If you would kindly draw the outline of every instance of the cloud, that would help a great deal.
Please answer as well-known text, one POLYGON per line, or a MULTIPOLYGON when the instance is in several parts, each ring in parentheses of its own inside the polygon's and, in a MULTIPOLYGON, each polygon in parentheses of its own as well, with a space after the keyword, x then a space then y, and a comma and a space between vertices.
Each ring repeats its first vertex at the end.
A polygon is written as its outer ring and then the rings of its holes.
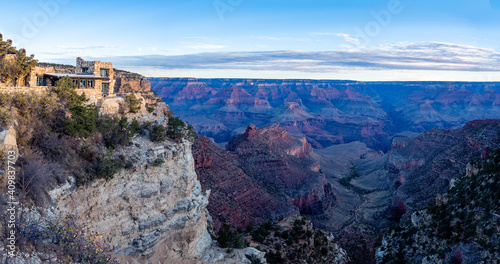
POLYGON ((332 36, 339 37, 344 39, 344 41, 351 43, 359 43, 360 41, 359 39, 352 36, 348 34, 343 33, 339 33, 321 32, 315 32, 317 33, 312 33, 313 35, 326 36, 332 36))
POLYGON ((226 48, 226 46, 220 45, 204 44, 196 44, 198 45, 193 45, 189 47, 192 49, 221 49, 226 48))
POLYGON ((378 46, 370 49, 360 49, 349 51, 331 51, 315 52, 293 51, 266 51, 244 52, 216 52, 169 56, 160 56, 152 55, 148 56, 114 57, 108 59, 118 65, 129 67, 133 66, 142 67, 154 67, 164 69, 211 69, 244 70, 289 71, 314 72, 331 72, 365 70, 419 70, 442 71, 465 71, 474 72, 497 71, 500 67, 500 54, 494 50, 454 44, 433 42, 419 42, 398 43, 378 46))

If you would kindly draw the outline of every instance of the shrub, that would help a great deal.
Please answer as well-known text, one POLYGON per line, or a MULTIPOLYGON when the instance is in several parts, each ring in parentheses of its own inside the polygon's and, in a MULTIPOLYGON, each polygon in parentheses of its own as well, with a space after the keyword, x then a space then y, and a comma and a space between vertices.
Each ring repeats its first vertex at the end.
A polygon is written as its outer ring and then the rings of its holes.
POLYGON ((102 240, 102 235, 79 223, 85 222, 76 214, 72 213, 64 216, 49 216, 38 219, 30 219, 20 223, 20 233, 22 237, 35 244, 42 253, 53 254, 55 251, 58 259, 69 258, 67 262, 76 263, 118 263, 111 256, 113 248, 102 240))
POLYGON ((153 113, 155 110, 155 108, 153 107, 147 107, 147 110, 149 113, 153 113))
POLYGON ((160 166, 165 163, 165 160, 160 158, 158 158, 154 161, 153 161, 152 165, 157 167, 160 166))
POLYGON ((263 243, 269 234, 269 233, 268 229, 267 229, 262 226, 260 226, 260 227, 256 229, 251 233, 252 239, 260 243, 263 243))
POLYGON ((184 129, 186 125, 180 118, 176 117, 170 117, 168 121, 167 132, 166 130, 167 135, 173 139, 178 140, 182 139, 184 134, 184 129))
POLYGON ((217 241, 218 245, 222 248, 243 248, 247 246, 248 246, 248 242, 247 242, 239 231, 232 232, 228 224, 224 224, 221 228, 218 233, 217 241))
POLYGON ((125 100, 129 108, 129 112, 132 113, 138 113, 141 109, 141 101, 143 100, 139 100, 133 93, 125 96, 125 100))
POLYGON ((160 142, 165 141, 167 137, 166 133, 166 129, 162 126, 160 125, 156 125, 152 127, 151 135, 150 136, 150 140, 154 142, 160 142))
POLYGON ((133 119, 128 129, 129 135, 131 137, 139 130, 139 126, 140 127, 138 122, 137 119, 133 119))
POLYGON ((107 148, 114 148, 119 145, 126 145, 130 142, 130 138, 137 132, 139 126, 138 121, 134 119, 129 125, 128 119, 124 116, 120 118, 112 117, 105 115, 101 115, 97 121, 97 129, 103 136, 104 143, 107 148))
POLYGON ((104 154, 101 155, 98 159, 97 165, 96 174, 98 178, 103 178, 107 180, 111 180, 114 176, 124 165, 122 161, 113 157, 110 151, 109 151, 104 154))
POLYGON ((345 177, 346 178, 343 178, 340 180, 340 184, 347 187, 351 185, 350 184, 349 178, 345 177))
POLYGON ((282 257, 280 252, 279 251, 273 252, 275 251, 270 251, 265 255, 266 259, 269 264, 278 264, 285 263, 285 259, 282 257))
POLYGON ((93 104, 88 105, 83 105, 77 106, 69 110, 72 112, 71 119, 65 122, 65 133, 73 137, 78 135, 86 138, 90 136, 94 132, 96 128, 96 120, 98 117, 99 109, 93 104))

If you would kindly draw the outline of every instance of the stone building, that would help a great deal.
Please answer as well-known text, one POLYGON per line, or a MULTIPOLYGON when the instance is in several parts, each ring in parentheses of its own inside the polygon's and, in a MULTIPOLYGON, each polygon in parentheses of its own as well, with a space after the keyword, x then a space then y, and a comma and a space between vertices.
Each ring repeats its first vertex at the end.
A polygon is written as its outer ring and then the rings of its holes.
POLYGON ((56 72, 55 68, 51 66, 38 66, 33 69, 30 75, 28 83, 28 87, 49 87, 55 85, 56 81, 66 76, 72 79, 73 83, 76 85, 78 92, 82 92, 91 98, 96 97, 109 95, 114 93, 116 81, 113 66, 111 62, 91 61, 86 61, 79 57, 76 60, 76 68, 74 73, 66 73, 56 72))

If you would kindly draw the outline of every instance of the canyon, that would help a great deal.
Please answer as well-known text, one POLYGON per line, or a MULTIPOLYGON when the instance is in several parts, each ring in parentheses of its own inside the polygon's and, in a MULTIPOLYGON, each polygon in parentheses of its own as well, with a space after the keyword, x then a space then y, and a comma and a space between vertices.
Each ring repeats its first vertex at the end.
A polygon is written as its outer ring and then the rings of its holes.
MULTIPOLYGON (((82 185, 74 174, 93 172, 84 166, 77 169, 79 162, 66 157, 60 164, 49 145, 62 139, 73 144, 68 153, 83 153, 85 159, 96 160, 99 149, 104 133, 83 141, 67 139, 67 135, 51 135, 58 132, 43 130, 38 133, 26 134, 23 121, 16 112, 6 135, 22 132, 16 138, 34 137, 33 145, 47 153, 29 152, 26 143, 5 142, 5 147, 20 144, 21 162, 39 154, 49 165, 64 168, 67 173, 55 175, 42 190, 30 213, 35 221, 51 216, 62 216, 77 212, 85 218, 86 225, 99 234, 105 234, 104 242, 112 246, 114 258, 121 262, 136 263, 249 263, 256 259, 265 264, 265 253, 251 247, 231 250, 220 249, 214 239, 223 225, 228 224, 234 231, 260 225, 271 220, 287 225, 303 216, 308 218, 307 230, 321 229, 328 232, 328 247, 335 248, 327 258, 355 261, 359 258, 373 260, 378 255, 390 254, 375 246, 382 231, 441 199, 462 174, 479 171, 471 164, 475 159, 489 157, 489 153, 500 147, 500 113, 499 85, 493 83, 368 83, 351 81, 190 79, 146 78, 140 75, 118 70, 117 92, 134 93, 140 102, 140 112, 120 114, 120 105, 125 100, 119 96, 104 98, 96 104, 100 112, 112 116, 138 120, 142 130, 131 137, 129 142, 112 149, 109 155, 128 164, 116 172, 112 178, 99 178, 82 185), (151 140, 152 126, 168 126, 171 112, 194 126, 198 133, 192 141, 169 139, 159 142, 151 140)), ((41 263, 46 260, 58 260, 49 254, 35 254, 30 257, 18 256, 18 261, 41 263)), ((396 243, 388 238, 383 243, 396 243)))
POLYGON ((407 131, 420 133, 433 128, 458 128, 475 119, 497 118, 500 114, 500 85, 496 83, 438 82, 369 82, 322 80, 275 80, 253 79, 206 79, 184 78, 149 78, 153 90, 184 120, 193 125, 198 133, 214 139, 218 143, 225 144, 235 136, 243 133, 249 124, 261 127, 277 124, 286 129, 289 134, 300 138, 305 137, 314 148, 319 149, 338 144, 361 141, 371 149, 388 151, 392 143, 392 139, 395 134, 407 131))

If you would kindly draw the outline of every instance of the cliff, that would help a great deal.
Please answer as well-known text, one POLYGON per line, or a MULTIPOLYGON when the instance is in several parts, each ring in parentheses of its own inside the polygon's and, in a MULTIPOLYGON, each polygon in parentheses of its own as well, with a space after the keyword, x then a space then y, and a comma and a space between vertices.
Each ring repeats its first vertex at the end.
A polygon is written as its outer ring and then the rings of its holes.
MULTIPOLYGON (((1 110, 11 112, 0 120, 3 127, 13 124, 9 130, 3 132, 3 147, 18 150, 20 159, 16 165, 20 181, 16 186, 23 209, 17 212, 17 246, 20 252, 13 260, 19 263, 80 262, 85 258, 87 262, 108 261, 107 254, 121 263, 251 263, 249 259, 258 259, 264 264, 263 253, 251 248, 234 250, 230 254, 216 246, 210 235, 211 221, 207 208, 210 191, 202 189, 196 175, 190 142, 180 136, 168 138, 165 130, 157 129, 168 123, 167 113, 158 111, 167 107, 164 102, 158 101, 154 112, 146 111, 147 96, 158 99, 156 95, 148 89, 148 82, 143 82, 143 89, 133 91, 139 100, 140 110, 135 112, 120 111, 120 107, 113 107, 127 100, 125 96, 106 97, 96 106, 84 103, 70 87, 60 87, 56 90, 38 94, 1 94, 2 101, 1 110), (153 132, 159 134, 161 140, 151 140, 153 132)), ((5 209, 7 198, 2 185, 0 199, 0 206, 5 209)), ((6 251, 0 250, 0 261, 6 261, 6 251)), ((2 231, 6 228, 4 220, 6 215, 2 213, 2 231)))
POLYGON ((63 213, 75 210, 84 215, 87 220, 97 232, 107 234, 109 244, 114 245, 117 258, 142 264, 146 261, 158 261, 163 262, 184 259, 198 259, 206 249, 211 246, 211 240, 207 230, 207 218, 205 211, 208 201, 209 192, 202 192, 193 169, 193 160, 190 149, 190 145, 186 143, 179 145, 173 143, 159 144, 153 144, 149 141, 137 138, 131 142, 135 145, 123 149, 123 153, 134 162, 134 169, 120 172, 109 182, 103 179, 94 182, 88 186, 71 191, 73 186, 67 185, 50 192, 52 198, 63 213), (166 161, 158 166, 153 166, 152 162, 159 158, 166 161))

